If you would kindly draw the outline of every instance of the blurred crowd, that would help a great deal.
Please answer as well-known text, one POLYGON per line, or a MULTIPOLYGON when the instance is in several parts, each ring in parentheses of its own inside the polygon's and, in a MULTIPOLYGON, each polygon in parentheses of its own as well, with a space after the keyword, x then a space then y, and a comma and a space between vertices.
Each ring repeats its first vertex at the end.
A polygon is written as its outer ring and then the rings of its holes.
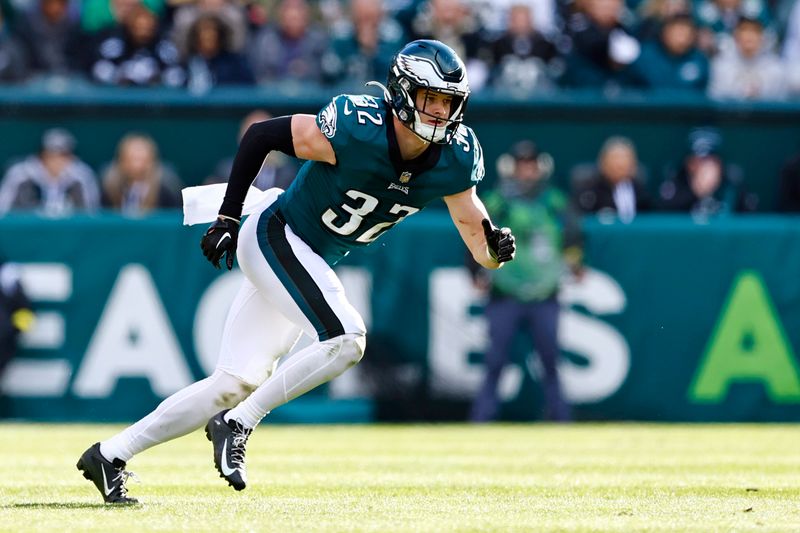
MULTIPOLYGON (((686 139, 684 151, 676 154, 672 162, 653 177, 640 159, 633 139, 615 135, 608 137, 597 149, 597 158, 562 170, 558 178, 550 178, 556 163, 550 155, 540 151, 532 140, 526 140, 525 150, 514 144, 496 160, 497 181, 492 186, 494 190, 483 189, 482 194, 495 194, 518 190, 511 170, 527 159, 537 167, 537 174, 548 176, 548 183, 559 190, 571 210, 579 214, 596 214, 601 220, 631 222, 639 213, 652 212, 688 213, 698 219, 736 213, 774 211, 800 214, 800 152, 789 157, 782 166, 779 176, 765 177, 775 184, 776 205, 760 205, 758 194, 748 190, 742 168, 722 155, 723 138, 715 127, 694 128, 686 139)), ((183 180, 168 161, 162 160, 158 145, 149 134, 132 131, 119 140, 113 158, 96 171, 79 158, 76 137, 65 128, 50 128, 43 133, 38 150, 26 156, 11 159, 0 182, 0 215, 13 211, 27 211, 51 217, 108 209, 130 216, 141 216, 157 209, 176 209, 181 207, 181 189, 187 185, 197 185, 197 179, 183 180)), ((279 153, 273 153, 265 162, 252 184, 262 190, 274 187, 288 188, 302 162, 279 153)), ((218 162, 201 181, 206 184, 226 182, 233 162, 232 154, 218 162)), ((258 109, 247 114, 239 125, 240 138, 252 123, 272 118, 268 112, 258 109)))
POLYGON ((466 61, 473 91, 489 87, 523 97, 570 87, 590 87, 612 92, 629 88, 696 92, 720 99, 785 99, 800 96, 800 3, 792 0, 21 0, 0 0, 0 83, 30 83, 56 76, 104 85, 182 87, 199 94, 219 85, 311 84, 345 89, 361 87, 364 81, 385 79, 389 60, 405 41, 417 38, 434 38, 451 45, 466 61))
MULTIPOLYGON (((634 140, 613 134, 598 147, 596 159, 561 170, 557 179, 549 177, 556 163, 548 153, 540 153, 534 142, 528 139, 522 150, 517 142, 496 160, 497 181, 481 191, 488 195, 519 190, 512 171, 527 159, 536 165, 538 174, 547 175, 549 184, 563 194, 570 209, 578 214, 596 214, 601 220, 631 222, 639 213, 652 212, 687 213, 698 219, 737 213, 768 212, 800 213, 800 151, 784 161, 778 176, 768 177, 774 185, 776 205, 760 205, 758 194, 748 189, 742 167, 722 155, 723 137, 715 127, 701 127, 692 129, 686 140, 685 149, 655 176, 651 176, 646 165, 639 158, 634 140)), ((115 210, 127 216, 141 216, 158 209, 178 209, 182 205, 181 189, 187 185, 227 182, 234 154, 220 160, 202 179, 182 179, 167 160, 162 160, 157 142, 147 133, 132 131, 122 136, 111 159, 96 171, 79 158, 76 137, 65 128, 55 127, 44 131, 38 149, 25 156, 12 158, 0 182, 0 216, 11 211, 27 211, 50 217, 60 217, 82 212, 90 213, 102 209, 115 210)), ((273 187, 288 188, 302 162, 279 153, 274 153, 265 162, 253 184, 262 191, 273 187)), ((239 139, 251 124, 272 118, 267 111, 258 109, 250 112, 240 121, 239 139)))

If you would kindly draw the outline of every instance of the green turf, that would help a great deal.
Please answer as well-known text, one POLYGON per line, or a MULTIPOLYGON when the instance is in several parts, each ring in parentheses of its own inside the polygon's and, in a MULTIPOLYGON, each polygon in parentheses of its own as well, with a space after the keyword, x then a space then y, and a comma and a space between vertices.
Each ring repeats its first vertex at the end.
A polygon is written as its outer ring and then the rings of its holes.
POLYGON ((144 505, 120 509, 102 505, 99 492, 74 469, 77 458, 87 446, 119 429, 106 426, 0 424, 0 530, 5 531, 370 531, 712 531, 800 531, 800 425, 636 425, 364 426, 263 426, 255 432, 248 447, 249 488, 239 494, 226 486, 213 469, 209 444, 201 431, 145 452, 129 464, 142 481, 130 484, 130 494, 140 498, 144 505))

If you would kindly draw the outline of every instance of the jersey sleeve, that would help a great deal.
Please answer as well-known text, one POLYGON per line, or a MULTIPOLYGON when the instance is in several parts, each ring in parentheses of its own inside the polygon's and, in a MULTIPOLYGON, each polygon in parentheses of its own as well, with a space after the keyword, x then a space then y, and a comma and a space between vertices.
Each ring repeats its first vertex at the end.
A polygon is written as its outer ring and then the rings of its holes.
POLYGON ((337 96, 319 112, 316 118, 317 126, 330 142, 337 156, 337 160, 353 152, 357 153, 364 143, 369 143, 383 131, 384 119, 381 107, 376 99, 367 95, 347 95, 343 94, 337 96))
POLYGON ((447 194, 455 194, 476 186, 485 176, 484 156, 482 148, 474 132, 471 128, 462 125, 458 129, 451 142, 452 149, 455 156, 455 165, 456 169, 451 191, 447 194))
POLYGON ((337 96, 317 114, 316 123, 320 130, 326 137, 333 147, 335 152, 339 151, 338 149, 346 147, 348 143, 350 135, 350 130, 349 125, 344 119, 344 103, 346 99, 346 94, 337 96))

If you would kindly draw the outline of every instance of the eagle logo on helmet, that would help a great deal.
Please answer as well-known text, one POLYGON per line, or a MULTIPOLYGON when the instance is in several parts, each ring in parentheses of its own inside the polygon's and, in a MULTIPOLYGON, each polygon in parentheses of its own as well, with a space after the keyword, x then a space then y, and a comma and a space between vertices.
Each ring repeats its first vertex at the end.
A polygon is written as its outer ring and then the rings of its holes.
MULTIPOLYGON (((435 88, 449 88, 455 90, 462 89, 457 84, 449 83, 445 80, 447 76, 441 70, 437 64, 426 58, 410 55, 402 54, 398 54, 397 61, 399 68, 414 81, 420 85, 435 88)), ((459 81, 463 80, 465 72, 461 71, 459 81)))

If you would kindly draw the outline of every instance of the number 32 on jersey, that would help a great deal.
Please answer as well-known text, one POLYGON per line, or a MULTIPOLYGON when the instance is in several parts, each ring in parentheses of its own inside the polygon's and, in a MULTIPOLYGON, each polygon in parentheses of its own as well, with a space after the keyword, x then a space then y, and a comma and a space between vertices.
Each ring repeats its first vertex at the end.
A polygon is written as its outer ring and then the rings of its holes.
MULTIPOLYGON (((346 204, 340 207, 350 215, 349 219, 343 220, 330 208, 325 211, 321 218, 325 226, 339 235, 348 236, 358 231, 364 221, 364 217, 375 211, 379 203, 379 199, 360 191, 352 189, 344 193, 349 197, 361 203, 356 207, 346 204)), ((380 222, 367 229, 356 238, 356 242, 368 243, 374 241, 384 232, 410 215, 419 212, 418 208, 395 203, 390 209, 389 213, 400 216, 395 220, 390 222, 380 222)))

